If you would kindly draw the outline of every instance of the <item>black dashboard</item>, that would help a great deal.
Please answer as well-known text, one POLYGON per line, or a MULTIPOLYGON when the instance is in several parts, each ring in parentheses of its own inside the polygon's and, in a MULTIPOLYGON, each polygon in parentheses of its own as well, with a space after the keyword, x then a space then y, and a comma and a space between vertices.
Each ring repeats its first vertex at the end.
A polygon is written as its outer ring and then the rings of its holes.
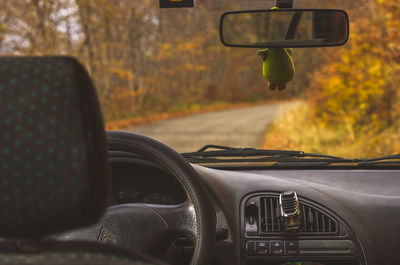
MULTIPOLYGON (((213 200, 217 216, 217 238, 215 250, 214 264, 281 265, 326 265, 337 264, 349 265, 372 264, 380 265, 395 264, 400 237, 400 170, 368 170, 350 169, 308 170, 304 169, 288 170, 279 169, 265 170, 229 170, 215 169, 194 165, 194 167, 206 184, 213 200), (299 196, 302 226, 298 231, 288 233, 284 230, 276 213, 279 194, 285 191, 295 191, 299 196)), ((113 204, 136 202, 162 204, 178 204, 187 200, 183 190, 170 174, 151 162, 140 159, 127 159, 113 164, 113 204)))
POLYGON ((124 159, 119 158, 117 163, 116 161, 112 162, 113 181, 112 186, 112 198, 111 205, 130 203, 144 203, 168 205, 173 205, 183 203, 187 198, 183 189, 175 178, 155 163, 148 161, 134 158, 124 159))

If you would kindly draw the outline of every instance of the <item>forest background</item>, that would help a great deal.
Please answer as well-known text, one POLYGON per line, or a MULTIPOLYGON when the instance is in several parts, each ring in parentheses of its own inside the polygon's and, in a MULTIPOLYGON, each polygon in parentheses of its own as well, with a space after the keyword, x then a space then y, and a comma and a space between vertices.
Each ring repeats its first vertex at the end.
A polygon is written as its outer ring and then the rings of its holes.
MULTIPOLYGON (((399 103, 400 55, 400 0, 371 0, 359 8, 350 10, 351 30, 349 43, 341 47, 300 49, 294 49, 296 76, 284 92, 271 92, 261 74, 261 61, 253 49, 226 48, 219 41, 218 22, 221 11, 213 12, 206 6, 196 5, 195 9, 159 9, 156 0, 32 0, 4 1, 0 2, 0 55, 58 55, 62 54, 76 56, 88 69, 96 85, 105 119, 110 124, 149 117, 166 117, 172 113, 178 114, 284 100, 297 100, 301 102, 297 107, 284 115, 266 130, 264 148, 295 149, 351 157, 368 157, 400 152, 400 107, 399 103)), ((227 9, 234 10, 240 8, 237 3, 233 2, 227 9)))

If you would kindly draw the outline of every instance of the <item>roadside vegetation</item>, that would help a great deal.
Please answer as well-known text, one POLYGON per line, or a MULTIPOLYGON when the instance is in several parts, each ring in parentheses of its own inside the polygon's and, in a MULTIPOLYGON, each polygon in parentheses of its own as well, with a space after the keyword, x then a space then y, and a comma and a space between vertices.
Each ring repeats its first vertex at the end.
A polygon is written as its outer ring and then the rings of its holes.
MULTIPOLYGON (((273 99, 287 99, 299 94, 300 85, 308 81, 302 80, 285 93, 270 93, 261 74, 262 63, 254 49, 230 49, 223 46, 219 40, 218 23, 221 12, 214 12, 201 4, 194 9, 174 9, 162 10, 158 8, 158 1, 150 0, 58 0, 54 1, 40 0, 22 0, 20 1, 0 1, 0 55, 58 55, 62 54, 75 56, 88 68, 97 88, 106 122, 190 111, 201 111, 205 109, 227 105, 266 101, 273 99)), ((234 10, 238 7, 233 4, 226 8, 234 10)))
POLYGON ((310 83, 305 73, 318 65, 319 58, 299 51, 296 56, 296 60, 298 77, 284 93, 271 93, 261 73, 262 63, 255 49, 224 48, 219 39, 218 24, 222 11, 239 9, 238 3, 225 4, 224 9, 216 12, 201 4, 196 5, 196 9, 174 9, 162 10, 158 8, 158 1, 150 0, 58 0, 54 1, 40 0, 23 0, 19 1, 0 1, 0 55, 58 55, 62 54, 75 56, 87 67, 97 88, 106 122, 159 116, 168 113, 180 113, 193 112, 245 103, 263 102, 273 100, 287 100, 300 95, 302 88, 310 83))
MULTIPOLYGON (((262 64, 254 49, 226 48, 220 42, 218 32, 218 20, 223 11, 238 9, 240 4, 235 1, 214 12, 206 6, 198 4, 195 9, 176 9, 160 10, 155 0, 22 0, 18 1, 0 1, 0 55, 71 55, 77 57, 88 69, 98 90, 104 116, 110 128, 119 129, 136 124, 203 111, 208 111, 279 100, 302 99, 303 103, 296 109, 289 112, 267 130, 264 147, 296 149, 351 157, 372 156, 400 152, 400 89, 400 6, 398 0, 371 0, 361 8, 350 11, 351 35, 349 43, 342 47, 299 49, 293 50, 297 74, 284 92, 271 92, 261 73, 262 64)), ((332 1, 318 1, 318 8, 329 8, 332 1)))
POLYGON ((264 148, 284 148, 293 149, 352 157, 366 156, 370 157, 400 152, 400 109, 399 100, 400 92, 398 88, 400 80, 400 8, 397 0, 373 0, 361 10, 354 12, 352 17, 350 42, 341 48, 331 49, 323 55, 323 65, 312 73, 310 86, 303 96, 305 102, 296 109, 289 112, 271 126, 265 137, 264 148))

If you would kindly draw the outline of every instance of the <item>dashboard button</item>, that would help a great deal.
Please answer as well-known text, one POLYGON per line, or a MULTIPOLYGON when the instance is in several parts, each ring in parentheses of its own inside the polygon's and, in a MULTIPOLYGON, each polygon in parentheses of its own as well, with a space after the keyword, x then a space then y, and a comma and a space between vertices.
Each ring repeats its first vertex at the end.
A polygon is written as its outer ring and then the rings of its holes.
POLYGON ((263 241, 259 241, 257 242, 256 243, 256 253, 259 255, 264 255, 269 254, 269 246, 268 242, 263 241))
POLYGON ((275 255, 282 255, 284 254, 284 250, 283 241, 271 241, 271 253, 275 255))
POLYGON ((291 255, 297 254, 298 252, 298 242, 296 241, 287 241, 285 242, 286 248, 286 254, 291 255))
POLYGON ((246 245, 246 251, 247 255, 252 256, 252 255, 256 255, 255 242, 253 241, 248 241, 246 245))

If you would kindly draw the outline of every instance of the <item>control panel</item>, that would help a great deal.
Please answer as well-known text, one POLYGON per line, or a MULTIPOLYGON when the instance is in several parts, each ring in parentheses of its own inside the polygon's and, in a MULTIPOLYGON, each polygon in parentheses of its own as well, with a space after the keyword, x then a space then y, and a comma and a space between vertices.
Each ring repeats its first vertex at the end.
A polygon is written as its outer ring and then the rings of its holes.
POLYGON ((250 261, 271 261, 316 260, 323 259, 343 261, 359 261, 363 260, 358 241, 349 228, 335 213, 318 204, 300 196, 294 190, 280 193, 259 193, 246 196, 241 202, 242 252, 246 264, 254 264, 250 261))
POLYGON ((331 240, 275 240, 267 241, 263 240, 251 241, 251 240, 246 242, 246 254, 249 256, 281 256, 285 255, 290 256, 296 255, 297 256, 324 255, 337 256, 345 256, 349 255, 352 256, 356 254, 356 249, 354 243, 350 240, 331 240))

